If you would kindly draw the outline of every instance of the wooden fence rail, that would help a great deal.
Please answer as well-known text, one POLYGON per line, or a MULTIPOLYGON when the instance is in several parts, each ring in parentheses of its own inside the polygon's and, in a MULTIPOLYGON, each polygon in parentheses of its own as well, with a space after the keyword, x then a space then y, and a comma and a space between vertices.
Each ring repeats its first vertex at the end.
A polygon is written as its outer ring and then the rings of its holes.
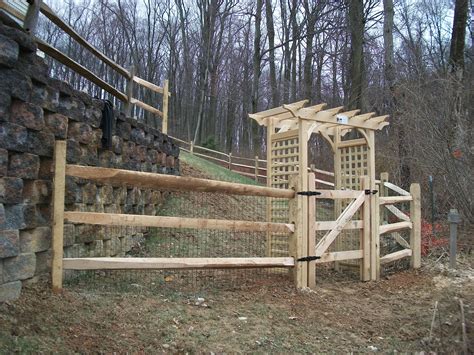
MULTIPOLYGON (((136 76, 134 69, 128 70, 118 64, 92 45, 68 24, 61 19, 50 7, 42 1, 38 12, 28 11, 34 14, 36 18, 28 21, 28 30, 34 34, 34 25, 40 12, 53 23, 100 60, 121 75, 127 82, 126 93, 124 93, 97 76, 93 72, 74 60, 51 45, 37 38, 36 39, 39 49, 52 58, 73 70, 105 91, 124 103, 128 115, 131 113, 131 107, 135 105, 146 111, 158 116, 162 117, 162 132, 167 134, 168 126, 168 102, 171 95, 169 89, 168 80, 163 81, 165 86, 161 87, 136 76), (162 94, 162 105, 161 110, 134 97, 133 92, 134 83, 142 86, 156 93, 162 94)), ((30 4, 30 8, 37 7, 39 3, 35 1, 30 4)))
POLYGON ((64 211, 65 187, 65 176, 71 176, 113 185, 130 186, 160 190, 210 192, 237 195, 257 196, 292 199, 296 198, 296 192, 291 189, 283 189, 194 178, 174 176, 117 169, 66 164, 66 141, 57 141, 55 145, 53 201, 54 205, 53 226, 53 241, 52 280, 53 290, 58 291, 62 289, 63 269, 85 270, 90 269, 191 269, 214 268, 287 267, 294 267, 294 257, 276 258, 271 257, 263 258, 137 258, 63 258, 63 221, 96 225, 202 229, 271 233, 276 233, 295 237, 295 225, 291 223, 261 222, 253 221, 200 218, 189 218, 166 216, 134 215, 128 214, 64 211))

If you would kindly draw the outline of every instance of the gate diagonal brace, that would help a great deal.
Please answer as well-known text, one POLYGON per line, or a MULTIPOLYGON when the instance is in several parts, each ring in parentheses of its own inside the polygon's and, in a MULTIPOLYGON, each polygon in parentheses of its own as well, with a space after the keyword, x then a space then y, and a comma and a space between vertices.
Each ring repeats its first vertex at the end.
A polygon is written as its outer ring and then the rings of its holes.
POLYGON ((320 256, 305 256, 307 257, 303 257, 296 260, 298 262, 309 262, 317 260, 321 258, 320 256))
POLYGON ((315 191, 301 191, 296 193, 299 195, 310 197, 313 196, 321 195, 321 192, 315 191))

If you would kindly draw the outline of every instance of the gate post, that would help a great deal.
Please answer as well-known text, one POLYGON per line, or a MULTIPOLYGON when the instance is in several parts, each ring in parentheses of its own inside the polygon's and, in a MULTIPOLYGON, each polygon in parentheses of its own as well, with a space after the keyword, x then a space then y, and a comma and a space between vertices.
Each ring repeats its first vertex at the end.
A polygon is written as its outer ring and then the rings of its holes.
MULTIPOLYGON (((370 195, 365 195, 365 197, 362 212, 363 229, 361 235, 361 239, 360 248, 363 252, 363 256, 361 264, 360 277, 362 281, 369 281, 371 277, 370 270, 371 272, 371 232, 370 199, 370 195)), ((361 184, 362 190, 370 190, 370 182, 368 176, 361 176, 361 184)))
MULTIPOLYGON (((307 251, 307 227, 304 223, 306 219, 304 215, 307 205, 307 197, 295 194, 295 197, 289 200, 289 222, 294 224, 294 233, 290 236, 289 251, 289 255, 294 258, 293 278, 296 288, 300 289, 308 287, 308 268, 306 262, 298 262, 297 259, 308 256, 307 251)), ((300 180, 297 175, 289 176, 289 188, 295 189, 295 192, 301 191, 300 186, 300 180)))
MULTIPOLYGON (((316 243, 316 231, 315 227, 316 217, 316 197, 311 195, 308 199, 308 234, 307 255, 310 256, 314 255, 315 251, 316 243)), ((316 261, 309 261, 308 264, 308 286, 311 290, 316 288, 316 261)), ((313 192, 316 188, 315 173, 308 173, 308 190, 313 192)))
POLYGON ((58 292, 62 290, 63 274, 63 238, 64 216, 65 184, 66 151, 66 141, 56 141, 54 151, 54 168, 53 191, 53 218, 52 241, 52 267, 51 271, 52 279, 52 287, 54 292, 58 292))

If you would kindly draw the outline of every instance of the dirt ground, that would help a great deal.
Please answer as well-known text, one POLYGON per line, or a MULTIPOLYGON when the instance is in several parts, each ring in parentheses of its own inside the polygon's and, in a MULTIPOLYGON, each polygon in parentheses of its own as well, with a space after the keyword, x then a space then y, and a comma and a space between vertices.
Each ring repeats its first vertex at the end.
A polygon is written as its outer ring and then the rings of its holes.
POLYGON ((47 287, 32 286, 27 288, 18 301, 0 305, 0 348, 2 353, 20 352, 136 353, 153 352, 175 353, 298 352, 369 352, 418 351, 461 352, 463 347, 459 300, 463 299, 467 330, 467 345, 471 352, 473 348, 474 294, 474 274, 471 262, 465 260, 457 272, 451 272, 440 262, 431 262, 418 271, 404 271, 385 276, 381 281, 365 283, 327 273, 315 292, 298 292, 288 283, 272 283, 271 277, 266 284, 253 285, 203 294, 166 293, 162 294, 142 294, 138 292, 118 293, 99 293, 67 289, 61 294, 54 296, 47 287), (435 301, 438 301, 438 311, 433 324, 432 337, 429 338, 435 301))

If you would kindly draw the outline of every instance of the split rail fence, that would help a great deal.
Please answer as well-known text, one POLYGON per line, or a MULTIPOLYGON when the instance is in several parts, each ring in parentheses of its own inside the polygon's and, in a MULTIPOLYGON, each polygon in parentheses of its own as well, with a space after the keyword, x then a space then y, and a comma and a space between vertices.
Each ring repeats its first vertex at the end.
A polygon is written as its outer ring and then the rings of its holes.
MULTIPOLYGON (((234 155, 231 153, 226 153, 201 146, 195 145, 193 141, 187 141, 173 136, 169 136, 175 140, 181 149, 199 157, 206 159, 226 168, 239 174, 245 176, 252 178, 256 181, 265 183, 267 179, 267 159, 261 159, 257 156, 251 158, 234 155)), ((318 186, 334 187, 334 173, 326 170, 318 169, 312 164, 308 170, 316 174, 317 175, 316 182, 318 186)))
POLYGON ((82 258, 63 258, 64 222, 116 226, 127 226, 204 229, 253 232, 273 232, 294 235, 295 226, 291 223, 280 223, 234 220, 191 218, 88 212, 64 211, 65 185, 66 175, 112 185, 137 187, 165 191, 184 191, 215 192, 233 195, 260 196, 272 198, 295 199, 295 191, 291 189, 281 189, 187 177, 183 177, 116 169, 66 164, 66 141, 56 141, 55 148, 53 210, 53 247, 52 280, 53 290, 62 289, 63 270, 75 270, 172 269, 272 268, 292 268, 295 262, 293 257, 259 257, 237 258, 130 258, 110 257, 82 258))
POLYGON ((36 0, 31 1, 26 14, 24 17, 9 6, 5 5, 5 9, 17 17, 24 20, 24 28, 31 33, 34 33, 38 21, 39 13, 41 13, 47 18, 101 61, 123 77, 125 82, 125 93, 111 85, 88 69, 53 46, 38 38, 35 38, 39 49, 52 58, 76 72, 96 85, 120 101, 124 103, 125 113, 130 116, 133 106, 135 105, 145 111, 162 118, 162 132, 167 134, 168 128, 168 106, 170 94, 168 80, 165 80, 163 87, 158 86, 135 75, 135 69, 133 66, 128 70, 118 64, 92 45, 68 24, 64 21, 46 4, 42 1, 36 0), (137 84, 151 91, 162 95, 162 101, 161 110, 150 104, 144 102, 133 96, 134 91, 137 84))

